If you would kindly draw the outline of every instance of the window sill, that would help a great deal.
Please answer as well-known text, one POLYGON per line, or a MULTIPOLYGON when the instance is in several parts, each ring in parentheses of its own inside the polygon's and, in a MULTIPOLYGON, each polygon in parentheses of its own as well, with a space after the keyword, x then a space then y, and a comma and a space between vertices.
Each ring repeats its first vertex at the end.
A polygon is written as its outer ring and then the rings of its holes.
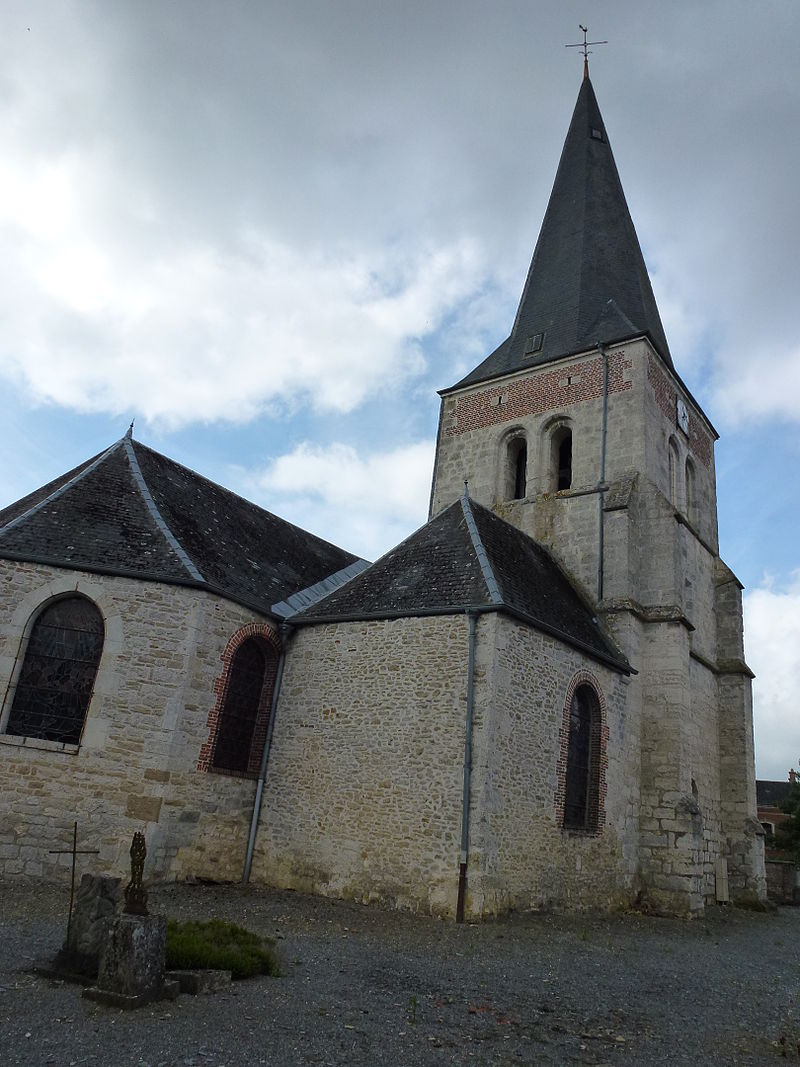
POLYGON ((211 766, 207 768, 207 773, 236 779, 245 780, 257 781, 259 776, 257 771, 241 771, 211 766))
POLYGON ((69 754, 77 754, 80 748, 79 744, 56 742, 34 737, 21 736, 6 734, 0 734, 0 744, 14 747, 69 754))

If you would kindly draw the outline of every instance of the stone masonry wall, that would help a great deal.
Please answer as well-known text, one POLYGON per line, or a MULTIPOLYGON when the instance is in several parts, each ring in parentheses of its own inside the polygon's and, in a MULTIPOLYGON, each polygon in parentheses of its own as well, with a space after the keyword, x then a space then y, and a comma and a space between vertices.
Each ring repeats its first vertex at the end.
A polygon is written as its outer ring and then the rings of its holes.
MULTIPOLYGON (((433 617, 320 625, 300 630, 291 640, 276 717, 253 867, 253 879, 284 887, 450 915, 455 913, 460 849, 462 783, 468 658, 468 619, 464 616, 433 617)), ((487 616, 479 618, 476 705, 485 702, 486 632, 491 623, 487 616)))
POLYGON ((612 907, 631 903, 636 894, 638 835, 639 723, 627 706, 628 679, 554 639, 503 616, 495 616, 496 646, 492 670, 493 703, 481 724, 473 755, 473 792, 480 811, 473 825, 467 901, 474 914, 491 914, 512 909, 612 907), (603 817, 597 833, 563 830, 557 801, 559 762, 564 757, 561 729, 571 684, 579 679, 595 685, 603 707, 606 763, 602 794, 603 817))
POLYGON ((715 572, 715 604, 717 620, 717 640, 719 707, 719 750, 722 829, 727 843, 730 888, 732 896, 763 898, 766 891, 763 834, 757 817, 752 706, 752 677, 744 661, 741 587, 733 574, 721 560, 717 560, 715 572))
POLYGON ((73 821, 79 821, 79 847, 99 849, 99 855, 82 859, 82 868, 123 876, 129 868, 128 852, 133 831, 145 830, 148 848, 147 877, 240 877, 254 792, 253 781, 197 771, 199 754, 209 735, 209 719, 217 699, 212 687, 222 668, 221 657, 230 638, 240 627, 259 620, 255 614, 210 594, 189 589, 0 560, 0 688, 6 716, 21 639, 31 616, 51 597, 78 590, 99 607, 105 622, 105 644, 80 746, 67 746, 0 733, 0 791, 4 799, 0 821, 0 873, 54 879, 69 877, 69 857, 49 855, 49 849, 69 846, 73 821))

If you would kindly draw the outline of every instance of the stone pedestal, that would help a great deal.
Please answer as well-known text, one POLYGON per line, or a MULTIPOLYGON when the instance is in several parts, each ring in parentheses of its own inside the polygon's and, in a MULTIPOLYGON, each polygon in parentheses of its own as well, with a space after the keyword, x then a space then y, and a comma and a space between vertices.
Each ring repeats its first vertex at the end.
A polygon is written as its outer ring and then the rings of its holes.
POLYGON ((166 923, 165 916, 143 916, 122 914, 112 922, 105 945, 101 953, 97 985, 84 991, 84 996, 103 1003, 119 1007, 137 1007, 162 998, 174 998, 178 991, 177 983, 165 980, 166 923))

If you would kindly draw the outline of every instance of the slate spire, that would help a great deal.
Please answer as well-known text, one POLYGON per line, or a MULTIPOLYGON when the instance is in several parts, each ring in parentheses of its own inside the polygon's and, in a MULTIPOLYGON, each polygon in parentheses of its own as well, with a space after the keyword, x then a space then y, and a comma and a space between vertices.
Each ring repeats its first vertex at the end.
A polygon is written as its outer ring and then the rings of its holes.
POLYGON ((647 333, 667 365, 673 365, 638 239, 629 213, 606 130, 588 74, 582 81, 547 208, 510 337, 458 385, 480 381, 530 366, 535 366, 595 346, 647 333))

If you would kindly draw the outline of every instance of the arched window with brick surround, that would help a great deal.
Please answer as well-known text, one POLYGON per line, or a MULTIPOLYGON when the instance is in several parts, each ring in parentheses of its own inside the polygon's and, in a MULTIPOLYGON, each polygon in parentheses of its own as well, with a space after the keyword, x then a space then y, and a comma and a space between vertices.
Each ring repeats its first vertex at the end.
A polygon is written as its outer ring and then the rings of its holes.
POLYGON ((5 733, 61 743, 79 744, 93 690, 104 642, 104 624, 102 615, 93 602, 83 596, 69 595, 49 602, 34 619, 24 645, 24 651, 14 687, 12 701, 5 728, 5 733))
POLYGON ((557 797, 563 829, 598 833, 604 823, 606 752, 606 737, 605 716, 598 690, 589 676, 584 675, 573 680, 565 707, 561 735, 561 758, 559 764, 559 789, 557 797))
POLYGON ((244 777, 255 777, 258 772, 266 738, 279 656, 279 639, 277 633, 268 625, 250 624, 233 636, 223 654, 223 672, 213 687, 218 699, 209 717, 209 738, 201 750, 198 769, 244 777))

